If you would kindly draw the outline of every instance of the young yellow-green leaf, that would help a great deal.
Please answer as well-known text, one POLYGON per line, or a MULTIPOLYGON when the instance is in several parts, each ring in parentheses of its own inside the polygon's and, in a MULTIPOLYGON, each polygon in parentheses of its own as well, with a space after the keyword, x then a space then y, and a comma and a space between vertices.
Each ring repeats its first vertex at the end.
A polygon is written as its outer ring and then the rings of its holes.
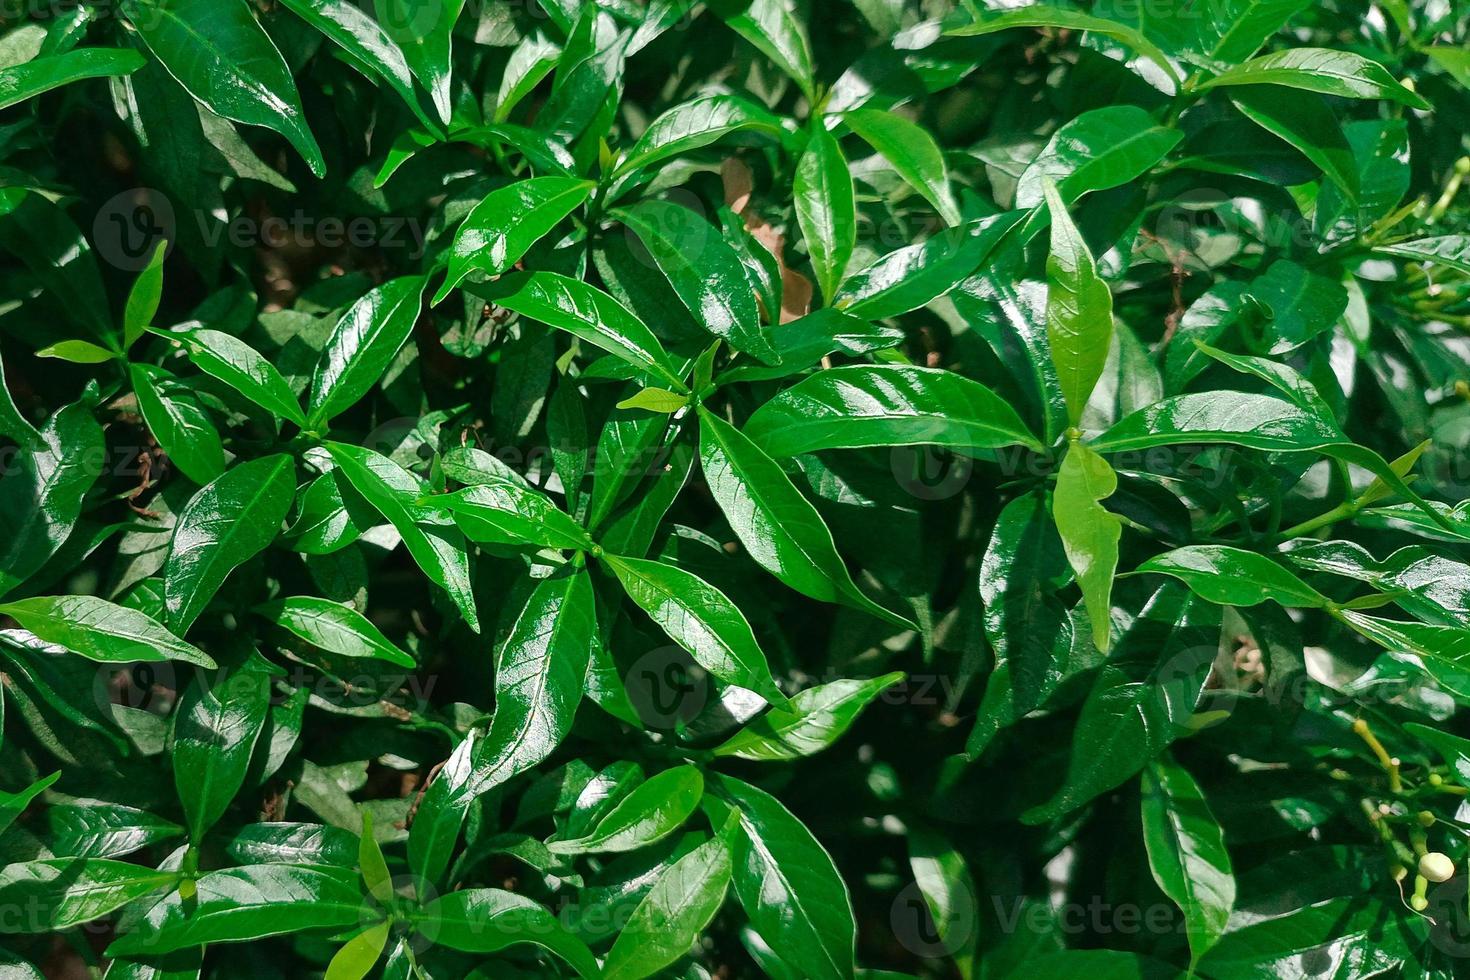
POLYGON ((192 946, 245 941, 310 930, 342 930, 359 926, 366 910, 356 871, 350 868, 280 864, 261 864, 209 872, 195 880, 195 894, 187 900, 175 890, 130 923, 130 930, 110 943, 107 956, 159 955, 192 946))
POLYGON ((692 99, 672 107, 653 120, 619 163, 616 172, 619 176, 707 145, 733 132, 752 130, 775 136, 782 134, 781 119, 764 108, 738 96, 719 94, 692 99))
POLYGON ((94 920, 172 883, 179 876, 173 871, 162 871, 114 860, 103 859, 57 858, 11 863, 0 870, 0 906, 13 912, 0 920, 0 934, 44 933, 62 930, 94 920))
POLYGON ((1402 85, 1379 63, 1354 53, 1321 48, 1295 47, 1264 55, 1232 68, 1198 86, 1199 90, 1226 86, 1275 85, 1347 98, 1392 100, 1413 108, 1427 110, 1431 107, 1422 97, 1402 85))
POLYGON ((161 302, 163 287, 163 262, 169 248, 168 241, 159 241, 148 264, 138 275, 128 295, 123 317, 124 349, 131 347, 151 324, 161 302))
POLYGON ((244 784, 256 742, 266 722, 272 696, 273 676, 278 670, 254 652, 247 652, 241 662, 212 675, 201 674, 183 694, 173 717, 172 761, 175 785, 183 808, 190 839, 196 846, 224 814, 244 784))
POLYGON ((423 488, 419 480, 392 460, 367 448, 329 442, 323 445, 353 488, 397 530, 410 554, 429 580, 448 594, 472 631, 479 633, 480 625, 471 583, 468 552, 463 535, 450 518, 420 502, 423 488))
POLYGON ((1236 884, 1223 833, 1199 787, 1189 772, 1165 754, 1144 768, 1141 789, 1141 811, 1144 841, 1154 881, 1183 911, 1193 964, 1223 935, 1235 901, 1236 884))
POLYGON ((1221 605, 1250 606, 1269 600, 1289 608, 1323 608, 1328 600, 1278 563, 1261 554, 1227 546, 1211 545, 1194 545, 1176 549, 1148 560, 1139 567, 1138 572, 1152 572, 1170 575, 1180 580, 1201 597, 1221 605))
POLYGON ((386 944, 390 928, 389 921, 383 921, 364 929, 342 945, 329 962, 325 975, 325 980, 363 980, 372 970, 381 956, 386 944))
POLYGON ((985 386, 948 370, 902 365, 849 365, 815 372, 762 405, 749 419, 743 433, 766 452, 781 458, 825 449, 936 444, 967 453, 1019 444, 1041 452, 1041 443, 1030 433, 1013 408, 985 386))
POLYGON ((23 63, 10 65, 0 70, 0 109, 4 109, 61 86, 85 79, 127 75, 143 67, 146 62, 139 52, 126 48, 82 47, 71 51, 39 57, 23 63))
POLYGON ((636 409, 663 414, 672 414, 679 411, 689 404, 690 396, 658 388, 642 388, 635 394, 617 403, 615 407, 621 410, 636 409))
POLYGON ((792 0, 754 0, 735 2, 721 1, 712 8, 730 27, 753 45, 798 84, 810 100, 814 92, 814 65, 810 42, 805 27, 798 18, 792 0))
POLYGON ((277 538, 295 495, 294 464, 289 456, 277 455, 239 464, 197 492, 180 513, 173 532, 164 569, 164 599, 170 625, 184 635, 218 591, 231 571, 268 547, 277 538))
POLYGON ((425 279, 419 276, 404 276, 383 284, 356 301, 340 319, 322 351, 313 373, 307 412, 307 428, 317 429, 351 407, 381 381, 384 372, 410 335, 420 312, 425 279))
POLYGON ((358 862, 363 881, 369 894, 380 903, 386 904, 392 900, 394 893, 392 881, 383 853, 374 835, 372 817, 370 811, 364 810, 362 820, 362 829, 359 839, 358 862))
POLYGON ((519 181, 490 192, 465 218, 448 253, 448 275, 432 301, 437 306, 473 270, 492 276, 508 271, 529 249, 586 200, 595 186, 593 182, 562 176, 544 176, 519 181))
POLYGON ((35 351, 37 357, 58 359, 80 364, 99 364, 112 360, 118 356, 113 352, 84 340, 65 340, 35 351))
POLYGON ((601 559, 618 577, 629 597, 715 678, 755 692, 774 705, 784 705, 787 701, 771 674, 770 666, 743 613, 718 589, 688 571, 666 563, 635 558, 606 555, 601 559))
POLYGON ((689 952, 723 904, 732 877, 732 864, 728 844, 721 836, 705 842, 661 871, 651 888, 631 913, 608 954, 603 969, 604 980, 640 980, 654 975, 689 952))
POLYGON ((1051 242, 1047 265, 1047 338, 1072 425, 1077 425, 1106 364, 1113 334, 1112 299, 1108 286, 1098 275, 1092 255, 1069 215, 1059 192, 1049 180, 1043 179, 1043 190, 1051 220, 1051 242))
POLYGON ((828 747, 842 736, 867 706, 905 676, 901 671, 868 680, 843 679, 804 690, 790 699, 789 705, 774 707, 759 716, 713 751, 716 756, 727 756, 755 761, 789 760, 814 754, 828 747))
POLYGON ((155 332, 159 335, 180 342, 191 362, 203 372, 223 382, 260 407, 303 428, 306 420, 295 394, 279 370, 262 355, 243 341, 231 335, 205 328, 155 332))
POLYGON ((1109 649, 1111 633, 1111 598, 1114 576, 1118 562, 1121 521, 1100 504, 1117 490, 1117 476, 1105 459, 1082 442, 1072 442, 1059 470, 1052 503, 1054 520, 1069 562, 1077 577, 1091 624, 1094 645, 1104 653, 1109 649))
POLYGON ((850 168, 838 141, 829 131, 821 119, 817 118, 811 127, 806 147, 797 164, 793 186, 796 214, 819 287, 828 306, 833 305, 855 246, 857 217, 854 185, 850 168))
POLYGON ((41 596, 0 604, 0 615, 8 616, 45 643, 54 644, 93 661, 106 663, 153 662, 176 660, 213 668, 215 661, 202 651, 173 635, 161 624, 145 613, 91 596, 69 596, 41 596))
POLYGON ((415 658, 395 645, 362 614, 350 606, 313 596, 291 596, 256 606, 255 612, 263 618, 314 646, 340 656, 373 658, 411 669, 416 666, 415 658))
POLYGON ((614 214, 636 234, 695 321, 711 333, 725 340, 731 347, 771 364, 777 356, 760 326, 758 308, 739 257, 726 241, 720 228, 688 208, 665 201, 645 200, 634 206, 617 210, 614 214))
POLYGON ((862 108, 843 113, 842 121, 886 159, 898 174, 930 203, 949 226, 959 225, 962 220, 951 186, 943 154, 931 135, 923 128, 903 117, 884 110, 862 108))
POLYGON ((652 331, 630 311, 610 295, 586 283, 554 272, 537 271, 503 276, 494 283, 476 290, 477 294, 498 305, 567 332, 593 346, 608 351, 642 371, 648 372, 678 392, 689 390, 675 370, 667 352, 652 331))
POLYGON ((132 364, 129 369, 138 407, 149 429, 172 461, 190 480, 205 485, 226 471, 226 459, 219 434, 206 411, 190 396, 184 392, 178 382, 161 369, 146 364, 132 364))
POLYGON ((525 896, 496 889, 464 889, 436 898, 414 913, 413 920, 421 933, 435 942, 450 949, 479 954, 493 953, 514 945, 528 943, 542 947, 566 962, 583 980, 595 980, 602 975, 596 960, 583 942, 570 933, 550 911, 525 896))
POLYGON ((704 792, 704 781, 698 768, 691 764, 663 771, 641 783, 609 810, 579 838, 564 840, 554 839, 547 843, 552 853, 569 855, 624 852, 648 846, 678 830, 698 808, 704 792))
POLYGON ((585 529, 538 491, 507 480, 497 480, 479 483, 452 493, 428 498, 426 504, 443 508, 452 513, 457 524, 470 540, 486 543, 527 544, 564 550, 590 550, 594 543, 585 529))
POLYGON ((324 176, 326 168, 320 147, 308 126, 290 70, 270 36, 263 30, 245 0, 125 0, 122 9, 129 22, 155 57, 190 94, 219 116, 241 123, 266 127, 282 134, 295 146, 317 177, 324 176))
POLYGON ((752 559, 796 591, 822 601, 846 603, 903 628, 913 628, 907 620, 876 604, 859 590, 838 553, 830 531, 812 504, 800 493, 783 470, 750 439, 707 410, 700 409, 700 463, 712 495, 752 559))
POLYGON ((854 971, 855 921, 848 889, 827 852, 807 828, 772 795, 727 775, 712 775, 712 788, 739 813, 739 826, 731 844, 734 890, 754 930, 795 975, 814 980, 851 980, 854 971))

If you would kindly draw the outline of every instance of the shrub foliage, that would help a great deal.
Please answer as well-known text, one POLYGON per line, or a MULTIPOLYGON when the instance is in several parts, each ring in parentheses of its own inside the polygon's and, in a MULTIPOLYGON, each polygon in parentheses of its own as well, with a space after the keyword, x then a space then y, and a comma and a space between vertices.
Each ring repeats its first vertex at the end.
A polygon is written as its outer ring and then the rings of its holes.
POLYGON ((375 0, 126 0, 7 9, 0 68, 0 384, 1 973, 111 977, 963 977, 1453 977, 1465 964, 1470 775, 1470 506, 1470 238, 1465 235, 1470 12, 1446 0, 1101 0, 1094 4, 905 0, 375 0))

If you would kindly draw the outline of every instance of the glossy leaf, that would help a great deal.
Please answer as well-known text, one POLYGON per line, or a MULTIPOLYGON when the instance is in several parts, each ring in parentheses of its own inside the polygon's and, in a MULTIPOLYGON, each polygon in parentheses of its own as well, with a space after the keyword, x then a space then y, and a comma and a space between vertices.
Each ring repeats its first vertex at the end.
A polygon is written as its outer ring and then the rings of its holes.
POLYGON ((1047 265, 1047 338, 1071 421, 1076 426, 1103 371, 1113 332, 1111 291, 1098 275, 1093 257, 1067 212, 1061 197, 1054 185, 1046 181, 1043 186, 1051 222, 1051 242, 1047 265))
POLYGON ((802 691, 790 699, 789 705, 772 707, 712 751, 718 756, 728 756, 754 761, 789 760, 817 753, 828 747, 841 737, 870 703, 903 679, 903 673, 891 673, 868 680, 838 680, 802 691))
POLYGON ((1111 641, 1111 597, 1118 560, 1122 522, 1101 504, 1118 490, 1117 476, 1107 461, 1085 444, 1076 441, 1070 446, 1060 469, 1053 497, 1053 515, 1068 561, 1076 575, 1091 623, 1093 643, 1100 651, 1108 651, 1111 641))
POLYGON ((636 980, 653 975, 676 961, 688 951, 722 906, 733 874, 729 847, 721 837, 706 842, 665 869, 632 913, 608 954, 602 974, 605 978, 636 980))
POLYGON ((696 767, 687 765, 663 771, 641 783, 609 810, 583 835, 574 839, 549 841, 548 847, 555 854, 617 853, 648 846, 679 829, 699 805, 704 789, 704 781, 696 767))
POLYGON ((312 376, 307 415, 307 428, 318 429, 361 399, 378 383, 388 365, 409 337, 420 312, 424 279, 408 276, 393 280, 373 290, 354 303, 340 319, 322 352, 312 376))
POLYGON ((6 108, 51 90, 80 80, 130 74, 143 66, 145 62, 138 52, 124 48, 85 47, 70 51, 38 58, 28 62, 0 69, 0 109, 6 108))
POLYGON ((266 620, 314 646, 340 656, 374 658, 411 669, 417 666, 414 658, 396 646, 364 616, 350 606, 311 596, 292 596, 257 606, 255 612, 266 620))
POLYGON ((492 191, 469 213, 456 235, 448 256, 448 276, 433 299, 437 306, 472 270, 494 276, 509 270, 529 249, 586 200, 595 185, 590 182, 567 177, 549 176, 527 179, 492 191))
POLYGON ((181 633, 186 633, 223 585, 232 571, 267 548, 280 532, 295 493, 292 461, 288 456, 278 455, 239 464, 196 493, 184 508, 175 525, 164 570, 164 592, 169 624, 181 633))
POLYGON ((172 723, 174 778, 191 840, 196 843, 222 817, 245 781, 253 750, 266 720, 272 694, 272 668, 259 656, 249 656, 242 662, 213 677, 199 677, 182 697, 172 723))
POLYGON ((202 651, 178 638, 146 614, 93 596, 75 595, 71 596, 43 596, 0 603, 0 614, 10 617, 45 643, 63 648, 91 660, 105 663, 154 662, 177 660, 212 668, 215 662, 202 651))
POLYGON ((1292 48, 1259 57, 1224 72, 1202 84, 1201 89, 1230 86, 1270 84, 1348 98, 1369 99, 1389 99, 1414 108, 1425 109, 1430 107, 1420 96, 1405 88, 1378 63, 1351 52, 1312 48, 1292 48))
POLYGON ((793 189, 797 219, 811 260, 817 282, 829 307, 833 304, 855 246, 857 218, 854 186, 849 166, 838 141, 822 124, 812 128, 795 173, 793 189))
POLYGON ((181 343, 191 362, 203 372, 225 383, 266 411, 304 427, 306 420, 295 394, 277 368, 258 352, 236 337, 206 328, 159 333, 181 343))
POLYGON ((1157 572, 1178 578, 1204 599, 1224 605, 1249 606, 1270 600, 1289 608, 1321 608, 1327 603, 1326 599, 1292 573, 1263 555, 1231 547, 1214 545, 1197 545, 1181 548, 1152 558, 1139 567, 1139 572, 1157 572))
POLYGON ((1042 447, 1008 404, 985 386, 946 370, 895 365, 853 365, 818 372, 785 390, 759 408, 746 425, 744 434, 772 456, 791 456, 824 449, 931 444, 968 452, 1022 444, 1039 451, 1042 447))
POLYGON ((843 114, 842 121, 887 160, 904 180, 929 201, 946 223, 952 226, 960 224, 961 217, 949 183, 948 171, 941 151, 930 134, 918 125, 890 112, 873 109, 856 109, 843 114))

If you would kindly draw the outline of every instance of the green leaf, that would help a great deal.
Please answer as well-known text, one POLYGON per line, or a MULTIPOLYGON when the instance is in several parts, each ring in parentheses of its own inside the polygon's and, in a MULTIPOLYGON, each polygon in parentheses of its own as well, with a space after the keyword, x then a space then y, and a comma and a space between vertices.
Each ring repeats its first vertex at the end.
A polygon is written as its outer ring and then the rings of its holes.
POLYGON ((1076 575, 1090 620, 1094 645, 1101 651, 1108 651, 1111 641, 1111 598, 1115 571, 1118 563, 1121 521, 1100 504, 1117 492, 1117 476, 1104 458, 1084 443, 1072 442, 1059 471, 1052 504, 1053 515, 1068 561, 1076 575))
POLYGON ((704 843, 662 871, 652 887, 631 913, 608 954, 602 974, 608 980, 642 980, 673 964, 691 949, 722 906, 731 880, 732 866, 729 848, 724 839, 718 837, 704 843))
POLYGON ((0 604, 0 615, 9 616, 45 643, 54 644, 93 661, 107 663, 153 662, 177 660, 214 669, 216 663, 202 651, 178 638, 147 614, 91 596, 74 595, 70 596, 41 596, 0 604))
POLYGON ((931 135, 920 126, 896 114, 881 109, 853 109, 843 114, 842 121, 889 162, 900 176, 929 202, 949 226, 959 225, 962 219, 950 185, 943 154, 931 135))
POLYGON ((383 80, 427 126, 432 122, 421 112, 413 87, 413 78, 403 52, 380 23, 356 4, 336 2, 332 0, 283 0, 284 5, 352 56, 354 65, 365 69, 383 80))
POLYGON ((314 646, 340 656, 374 658, 411 669, 417 666, 413 657, 395 645, 362 614, 350 606, 313 596, 291 596, 256 606, 255 612, 266 620, 314 646))
POLYGON ((0 790, 0 834, 3 834, 39 795, 53 785, 61 775, 60 770, 38 780, 23 789, 14 793, 0 790))
POLYGON ((167 241, 160 241, 155 248, 153 255, 148 264, 138 275, 129 293, 125 306, 123 324, 124 348, 131 347, 152 323, 160 305, 163 289, 163 263, 168 251, 169 245, 167 241))
MULTIPOLYGON (((885 319, 921 308, 947 293, 975 271, 1024 217, 1024 211, 1010 211, 943 230, 920 243, 899 248, 879 258, 871 265, 847 278, 833 301, 833 306, 854 317, 885 319)), ((830 351, 823 351, 805 361, 809 364, 830 351)), ((788 348, 781 351, 783 364, 789 359, 788 348)), ((778 327, 773 333, 778 338, 782 332, 778 327)))
POLYGON ((1112 656, 1098 672, 1081 709, 1072 736, 1072 750, 1063 784, 1048 802, 1022 813, 1023 823, 1041 823, 1067 813, 1123 783, 1188 730, 1201 693, 1218 654, 1221 629, 1220 609, 1171 584, 1158 591, 1122 638, 1112 656))
POLYGON ((1168 57, 1154 44, 1136 30, 1124 24, 1071 9, 1038 4, 1022 8, 1013 9, 947 29, 945 33, 952 36, 979 36, 1013 28, 1056 28, 1096 33, 1117 41, 1133 49, 1156 64, 1177 85, 1179 77, 1168 57))
POLYGON ((306 122, 297 90, 285 61, 244 0, 125 0, 122 10, 147 47, 177 81, 215 114, 236 122, 270 128, 286 137, 305 159, 315 176, 324 176, 326 167, 320 148, 306 122))
POLYGON ((1189 772, 1165 754, 1143 769, 1141 793, 1141 811, 1144 840, 1154 881, 1183 910, 1193 965, 1224 933, 1234 903, 1236 887, 1232 866, 1221 829, 1199 787, 1189 772))
POLYGON ((157 955, 204 944, 240 942, 311 930, 341 930, 358 926, 366 909, 355 869, 281 864, 262 864, 209 872, 195 880, 195 896, 186 900, 176 890, 147 910, 126 933, 113 941, 106 951, 107 956, 157 955))
POLYGON ((797 18, 791 0, 740 0, 734 3, 721 1, 713 8, 730 27, 753 45, 798 84, 810 100, 814 92, 814 70, 811 46, 805 28, 797 18))
POLYGON ((61 207, 38 192, 31 192, 22 187, 0 188, 0 246, 23 262, 46 294, 60 305, 71 319, 109 350, 119 348, 96 254, 87 240, 61 207))
POLYGON ((673 565, 636 558, 604 555, 601 560, 613 571, 631 599, 716 679, 756 692, 773 705, 784 705, 787 700, 772 676, 770 666, 743 614, 724 593, 695 575, 673 565))
POLYGON ((80 80, 132 74, 146 63, 144 58, 135 50, 123 48, 85 47, 66 52, 45 56, 0 70, 0 109, 4 109, 51 90, 80 80))
POLYGON ((56 854, 72 857, 93 858, 119 857, 152 845, 164 843, 185 834, 185 828, 146 810, 94 800, 77 800, 48 806, 44 812, 48 844, 56 854))
POLYGON ((849 892, 827 852, 806 827, 774 797, 755 787, 725 775, 714 775, 711 784, 739 813, 739 829, 731 844, 734 890, 754 930, 796 975, 813 980, 850 980, 854 973, 855 922, 849 892))
POLYGON ((1051 242, 1047 265, 1047 338, 1072 425, 1078 424, 1088 401, 1104 370, 1113 332, 1112 297, 1108 286, 1098 275, 1092 255, 1066 210, 1059 192, 1049 181, 1043 181, 1043 187, 1051 222, 1051 242))
POLYGON ((223 815, 245 782, 255 744, 265 724, 270 705, 275 668, 257 654, 248 653, 242 662, 212 677, 200 676, 183 694, 173 719, 172 761, 175 785, 183 807, 190 840, 197 845, 223 815))
POLYGON ((0 596, 8 594, 42 568, 66 541, 80 517, 86 495, 101 474, 105 457, 104 433, 92 414, 96 391, 89 391, 83 399, 65 406, 50 417, 38 432, 15 411, 11 411, 9 436, 20 444, 0 485, 0 575, 0 596))
POLYGON ((381 956, 386 945, 391 922, 384 921, 368 927, 344 943, 328 964, 324 980, 361 980, 369 974, 381 956))
POLYGON ((1438 265, 1470 275, 1470 235, 1460 234, 1447 235, 1416 239, 1377 247, 1376 252, 1414 261, 1438 265))
POLYGON ((1443 760, 1462 784, 1470 783, 1470 740, 1421 724, 1407 721, 1403 726, 1406 733, 1428 744, 1443 760))
POLYGON ((451 40, 455 25, 465 5, 464 0, 432 0, 426 3, 409 0, 375 0, 375 9, 379 20, 388 34, 399 46, 411 72, 428 91, 441 120, 447 124, 451 116, 451 40))
POLYGON ((663 414, 674 414, 689 404, 691 396, 657 388, 641 388, 637 393, 617 403, 615 407, 621 410, 638 409, 663 414))
POLYGON ((482 482, 449 494, 431 497, 428 502, 451 512, 460 528, 470 540, 485 543, 527 544, 564 550, 589 550, 595 545, 584 528, 537 491, 509 481, 482 482))
POLYGON ((1127 184, 1146 173, 1163 159, 1184 137, 1178 129, 1158 125, 1150 114, 1137 106, 1119 105, 1085 112, 1059 128, 1036 159, 1023 172, 1017 184, 1015 204, 1019 208, 1034 208, 1045 200, 1044 184, 1048 180, 1055 184, 1063 201, 1073 203, 1086 194, 1127 184))
POLYGON ((1262 555, 1233 547, 1214 545, 1194 545, 1176 549, 1148 560, 1137 571, 1171 575, 1184 583, 1199 596, 1217 604, 1247 607, 1269 600, 1289 608, 1322 608, 1328 604, 1327 599, 1279 564, 1262 555))
POLYGON ((1428 661, 1461 670, 1470 669, 1470 630, 1456 627, 1409 622, 1392 621, 1369 616, 1353 610, 1342 610, 1340 614, 1343 620, 1357 632, 1390 651, 1412 653, 1428 661))
POLYGON ((219 434, 206 411, 194 399, 180 392, 177 382, 160 369, 148 365, 131 364, 129 370, 139 409, 148 427, 171 460, 189 479, 199 484, 207 484, 224 473, 226 465, 225 455, 219 434))
POLYGON ((777 706, 762 714, 712 751, 716 756, 761 761, 789 760, 814 754, 827 748, 840 738, 868 705, 905 676, 901 671, 868 680, 844 679, 807 689, 792 697, 787 706, 777 706))
POLYGON ((758 105, 734 95, 720 94, 696 98, 673 106, 654 119, 617 165, 615 176, 620 176, 710 144, 731 133, 751 130, 779 137, 783 132, 780 118, 758 105))
POLYGON ((471 210, 460 227, 448 254, 448 275, 432 301, 437 306, 472 270, 495 276, 507 271, 537 242, 585 201, 596 185, 589 181, 559 176, 545 176, 519 181, 493 191, 471 210))
POLYGON ((35 351, 37 357, 58 359, 80 364, 102 364, 114 359, 117 355, 113 352, 86 341, 78 340, 66 340, 35 351))
POLYGON ((997 731, 1019 720, 1039 706, 1070 670, 1074 636, 1072 619, 1057 593, 1072 578, 1068 560, 1044 494, 1032 493, 1011 500, 998 515, 980 565, 979 594, 983 609, 982 625, 995 657, 995 667, 987 683, 977 718, 966 743, 965 755, 976 759, 997 731))
POLYGON ((393 900, 394 890, 391 876, 381 849, 374 835, 372 817, 370 811, 364 810, 362 818, 362 831, 359 839, 358 862, 364 884, 369 894, 381 904, 388 905, 393 900))
POLYGON ((1419 96, 1399 83, 1383 66, 1372 60, 1353 53, 1320 48, 1296 47, 1264 55, 1232 68, 1196 87, 1202 91, 1217 87, 1269 84, 1347 98, 1366 99, 1388 99, 1413 108, 1428 110, 1431 106, 1419 96))
POLYGON ((1310 0, 1222 0, 1201 11, 1197 26, 1198 48, 1213 60, 1227 64, 1236 64, 1250 57, 1294 16, 1310 6, 1310 0))
POLYGON ((380 382, 386 369, 409 337, 419 316, 425 280, 417 276, 405 276, 387 282, 358 299, 341 317, 322 351, 312 375, 307 414, 307 429, 317 430, 356 403, 380 382))
POLYGON ((526 897, 497 889, 464 889, 436 898, 416 913, 414 919, 419 931, 435 942, 448 948, 479 954, 492 953, 516 944, 531 943, 546 949, 568 963, 581 978, 596 978, 602 975, 593 956, 584 944, 569 933, 549 911, 526 897))
POLYGON ((697 767, 686 765, 663 771, 641 783, 609 810, 579 838, 549 841, 548 846, 552 853, 569 855, 624 852, 648 846, 678 830, 698 808, 704 792, 704 781, 697 767))
POLYGON ((156 870, 114 860, 62 858, 12 863, 0 870, 0 905, 12 912, 0 920, 0 934, 39 933, 57 931, 97 919, 174 881, 177 872, 156 870))
POLYGON ((922 826, 910 827, 908 835, 909 864, 923 897, 941 949, 952 958, 962 977, 972 977, 979 930, 977 899, 979 892, 962 854, 942 837, 922 826))
POLYGON ((278 369, 256 350, 234 336, 206 328, 169 331, 155 331, 158 335, 180 343, 191 362, 203 372, 223 382, 257 405, 276 416, 290 420, 299 427, 305 427, 306 419, 295 394, 278 369))
POLYGON ((819 118, 811 127, 806 147, 797 164, 793 186, 796 214, 819 287, 828 306, 833 305, 855 246, 857 217, 854 185, 850 168, 838 142, 819 118))
POLYGON ((174 527, 164 571, 164 593, 169 625, 185 634, 219 590, 232 571, 266 549, 277 538, 295 495, 294 464, 289 456, 277 455, 237 465, 195 494, 183 508, 174 527))
POLYGON ((632 207, 617 210, 613 214, 635 232, 696 322, 737 349, 768 363, 775 361, 775 352, 760 327, 758 309, 739 256, 725 241, 719 229, 688 208, 664 201, 646 200, 632 207))
POLYGON ((1356 199, 1358 192, 1358 175, 1351 149, 1338 117, 1324 97, 1272 86, 1240 87, 1229 92, 1232 102, 1241 113, 1259 126, 1295 147, 1341 189, 1350 200, 1356 199))
POLYGON ((662 345, 647 326, 614 298, 586 283, 553 272, 537 271, 504 276, 476 293, 496 304, 569 333, 593 346, 608 351, 642 371, 646 371, 677 392, 688 392, 662 345))
POLYGON ((478 633, 480 626, 471 584, 468 555, 461 532, 448 518, 420 503, 423 488, 417 478, 386 457, 369 449, 328 442, 323 446, 355 490, 397 530, 410 554, 430 581, 447 593, 471 630, 478 633))
POLYGON ((786 457, 825 449, 935 444, 970 454, 982 450, 1020 444, 1041 452, 1042 444, 1030 433, 1013 408, 984 385, 947 370, 899 365, 851 365, 818 371, 777 395, 754 413, 744 429, 745 435, 771 456, 786 457))
POLYGON ((825 602, 843 602, 906 629, 913 625, 867 598, 855 585, 833 542, 831 533, 812 504, 805 499, 778 465, 747 437, 705 409, 700 410, 700 463, 711 492, 730 525, 753 560, 796 591, 825 602))

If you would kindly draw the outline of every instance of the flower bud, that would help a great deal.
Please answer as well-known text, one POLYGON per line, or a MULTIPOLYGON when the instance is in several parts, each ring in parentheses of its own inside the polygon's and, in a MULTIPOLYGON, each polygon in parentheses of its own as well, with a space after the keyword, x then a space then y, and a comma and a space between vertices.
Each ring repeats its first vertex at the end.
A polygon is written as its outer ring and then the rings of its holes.
POLYGON ((1409 898, 1409 904, 1412 909, 1417 912, 1422 912, 1428 907, 1428 899, 1424 896, 1414 895, 1409 898))
POLYGON ((1433 882, 1443 882, 1449 880, 1454 875, 1455 867, 1454 863, 1450 857, 1442 852, 1433 851, 1425 854, 1420 858, 1418 870, 1423 877, 1433 882))

